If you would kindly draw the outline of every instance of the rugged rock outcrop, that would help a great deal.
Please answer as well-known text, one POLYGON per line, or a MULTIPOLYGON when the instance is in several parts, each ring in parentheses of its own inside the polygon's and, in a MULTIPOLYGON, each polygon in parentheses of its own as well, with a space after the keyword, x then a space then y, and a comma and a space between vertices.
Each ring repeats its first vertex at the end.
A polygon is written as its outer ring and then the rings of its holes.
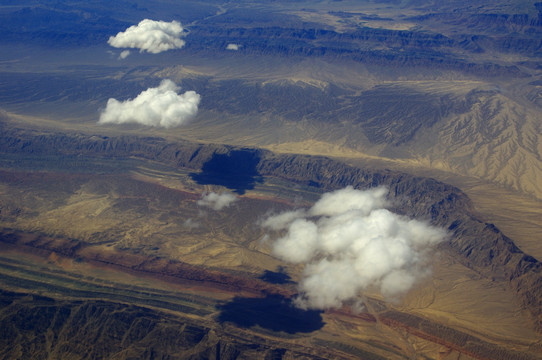
POLYGON ((38 359, 61 358, 86 359, 154 359, 158 358, 179 359, 236 359, 305 358, 320 359, 316 354, 299 352, 281 347, 276 343, 270 343, 264 339, 244 339, 234 336, 220 329, 211 328, 203 324, 148 308, 106 301, 61 301, 46 297, 5 291, 0 290, 0 302, 2 309, 0 316, 0 358, 5 359, 38 359))

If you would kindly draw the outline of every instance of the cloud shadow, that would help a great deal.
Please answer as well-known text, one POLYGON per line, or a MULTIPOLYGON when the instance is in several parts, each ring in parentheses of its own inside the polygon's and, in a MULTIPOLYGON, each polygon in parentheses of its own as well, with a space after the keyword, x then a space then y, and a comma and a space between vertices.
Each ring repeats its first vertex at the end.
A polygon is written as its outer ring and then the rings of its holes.
POLYGON ((291 277, 286 273, 282 267, 279 267, 277 272, 268 270, 263 271, 265 272, 258 278, 266 282, 273 284, 287 284, 294 283, 291 279, 291 277))
POLYGON ((214 154, 211 159, 203 165, 200 173, 194 173, 190 174, 191 178, 200 185, 218 185, 226 187, 236 193, 241 195, 255 187, 256 183, 261 183, 263 181, 257 170, 257 165, 260 161, 260 157, 258 153, 250 150, 235 150, 225 154, 214 154))
POLYGON ((281 296, 275 295, 269 295, 264 298, 248 298, 236 297, 231 301, 218 307, 221 312, 218 318, 219 323, 229 322, 243 328, 250 328, 257 325, 262 328, 276 332, 285 332, 289 334, 304 333, 309 333, 321 329, 325 324, 321 316, 321 311, 313 310, 304 310, 294 307, 290 300, 281 296))

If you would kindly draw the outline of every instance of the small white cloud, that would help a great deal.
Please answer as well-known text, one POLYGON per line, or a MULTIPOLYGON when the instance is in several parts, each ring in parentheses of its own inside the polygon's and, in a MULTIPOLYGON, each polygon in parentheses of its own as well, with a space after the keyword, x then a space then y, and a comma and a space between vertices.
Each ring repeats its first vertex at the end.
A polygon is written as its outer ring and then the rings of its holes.
POLYGON ((129 50, 125 50, 121 52, 119 56, 119 59, 123 59, 127 58, 130 54, 131 52, 129 50))
POLYGON ((163 80, 158 88, 150 88, 140 93, 135 99, 127 100, 122 102, 112 98, 108 100, 105 110, 100 114, 99 124, 114 124, 137 123, 149 126, 162 127, 169 128, 184 125, 194 118, 197 113, 200 100, 200 95, 193 91, 188 91, 182 94, 177 94, 179 87, 174 84, 171 80, 163 80))
POLYGON ((420 221, 409 219, 391 212, 385 208, 387 189, 379 188, 364 191, 347 188, 325 194, 307 211, 299 210, 284 213, 270 217, 262 222, 263 226, 275 230, 286 230, 286 234, 272 243, 272 253, 283 260, 293 263, 306 263, 299 286, 301 294, 296 300, 298 307, 322 309, 342 306, 345 302, 360 304, 360 292, 370 287, 379 288, 382 294, 389 298, 394 298, 408 291, 419 279, 429 274, 426 266, 432 247, 447 238, 445 231, 420 221))
POLYGON ((185 45, 185 41, 180 38, 185 36, 180 22, 174 21, 170 22, 156 21, 148 19, 144 19, 137 25, 131 26, 123 32, 119 32, 116 36, 111 36, 108 41, 108 44, 117 48, 135 48, 140 50, 140 52, 147 52, 155 54, 172 49, 177 49, 181 48, 185 45))
POLYGON ((222 194, 212 192, 208 193, 204 193, 201 199, 197 201, 197 205, 209 207, 216 211, 219 211, 226 207, 230 206, 234 202, 238 199, 236 196, 230 193, 220 193, 222 194))
POLYGON ((242 45, 231 43, 227 45, 226 49, 229 50, 238 51, 241 46, 242 45))

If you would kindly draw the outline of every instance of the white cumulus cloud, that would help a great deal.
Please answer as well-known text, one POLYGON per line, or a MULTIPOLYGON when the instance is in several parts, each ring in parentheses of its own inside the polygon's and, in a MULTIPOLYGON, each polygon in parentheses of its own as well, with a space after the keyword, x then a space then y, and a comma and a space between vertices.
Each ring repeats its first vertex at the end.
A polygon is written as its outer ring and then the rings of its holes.
POLYGON ((142 92, 134 99, 123 101, 119 101, 113 98, 109 99, 105 108, 100 115, 99 124, 114 124, 137 123, 149 126, 162 127, 169 128, 179 126, 187 123, 194 118, 197 113, 200 100, 200 95, 193 91, 188 91, 182 94, 177 94, 179 87, 170 80, 165 79, 157 88, 150 88, 142 92))
POLYGON ((304 263, 305 267, 299 284, 300 296, 295 300, 298 306, 304 308, 323 309, 340 307, 346 302, 359 303, 361 291, 374 287, 378 288, 383 295, 392 299, 408 291, 419 279, 428 274, 427 265, 429 253, 434 246, 446 238, 446 232, 421 221, 406 218, 385 209, 387 189, 382 187, 363 191, 348 187, 324 195, 308 211, 298 210, 272 216, 263 221, 262 225, 274 230, 282 229, 286 234, 272 242, 272 253, 283 260, 292 263, 304 263))
POLYGON ((172 49, 176 49, 181 48, 185 45, 185 41, 180 38, 185 36, 184 30, 180 22, 175 21, 169 22, 144 19, 138 25, 134 25, 130 27, 123 32, 119 32, 116 36, 111 36, 108 41, 108 44, 116 48, 135 48, 140 50, 140 52, 147 52, 155 54, 172 49))
POLYGON ((237 200, 236 196, 230 193, 220 193, 211 192, 203 194, 201 199, 197 201, 197 205, 209 207, 216 211, 219 211, 226 207, 230 206, 230 205, 237 200))

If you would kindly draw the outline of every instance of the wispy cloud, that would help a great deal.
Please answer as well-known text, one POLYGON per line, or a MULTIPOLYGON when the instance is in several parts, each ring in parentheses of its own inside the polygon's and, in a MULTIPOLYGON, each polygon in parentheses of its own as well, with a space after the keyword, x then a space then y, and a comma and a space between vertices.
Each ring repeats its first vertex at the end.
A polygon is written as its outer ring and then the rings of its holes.
POLYGON ((136 123, 148 126, 171 128, 185 124, 194 118, 197 113, 200 100, 200 95, 193 91, 188 91, 182 94, 177 94, 179 87, 170 80, 163 80, 159 86, 155 88, 150 88, 142 92, 134 99, 123 101, 119 101, 113 98, 109 99, 105 108, 100 116, 99 124, 115 124, 136 123))
POLYGON ((209 207, 216 211, 219 211, 231 205, 237 200, 236 196, 230 193, 220 193, 211 192, 203 194, 201 199, 197 201, 197 205, 209 207))
POLYGON ((185 220, 183 224, 184 226, 190 229, 192 229, 200 227, 200 223, 196 221, 191 218, 189 218, 185 220))
POLYGON ((406 218, 385 209, 387 189, 382 187, 364 191, 347 188, 325 194, 310 209, 287 212, 267 218, 262 225, 275 230, 282 229, 286 234, 272 242, 272 251, 274 255, 290 263, 304 263, 305 267, 299 286, 301 294, 296 301, 297 305, 303 308, 325 309, 342 306, 346 302, 356 303, 362 291, 372 287, 379 288, 382 294, 390 298, 396 297, 406 292, 422 277, 428 274, 427 265, 428 256, 433 246, 444 240, 446 236, 445 231, 420 221, 406 218))
POLYGON ((135 48, 140 50, 140 52, 147 52, 155 54, 172 49, 176 49, 181 48, 185 45, 185 41, 180 38, 185 36, 184 30, 180 22, 174 21, 170 22, 156 21, 148 19, 144 19, 137 25, 131 26, 123 32, 119 32, 116 36, 111 36, 108 41, 108 44, 117 48, 135 48))

